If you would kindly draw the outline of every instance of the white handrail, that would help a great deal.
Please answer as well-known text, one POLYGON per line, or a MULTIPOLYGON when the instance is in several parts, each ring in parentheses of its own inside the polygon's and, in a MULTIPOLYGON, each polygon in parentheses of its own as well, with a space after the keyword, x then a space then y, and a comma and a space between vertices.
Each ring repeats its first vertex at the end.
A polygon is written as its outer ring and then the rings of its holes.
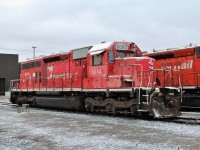
POLYGON ((143 77, 143 65, 141 64, 131 64, 131 66, 140 66, 141 68, 141 76, 139 90, 139 95, 138 104, 140 104, 140 99, 141 95, 140 94, 143 81, 142 79, 143 77))

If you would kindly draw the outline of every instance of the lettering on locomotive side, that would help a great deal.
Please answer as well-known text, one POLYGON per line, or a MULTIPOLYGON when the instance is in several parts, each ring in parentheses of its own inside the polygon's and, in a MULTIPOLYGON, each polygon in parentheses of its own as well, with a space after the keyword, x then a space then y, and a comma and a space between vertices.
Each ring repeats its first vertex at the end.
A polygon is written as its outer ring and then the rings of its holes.
POLYGON ((53 68, 55 67, 51 66, 48 66, 47 68, 48 74, 49 76, 47 77, 53 77, 53 68))
POLYGON ((92 70, 92 75, 98 75, 102 74, 102 70, 97 68, 92 70))
POLYGON ((186 69, 192 69, 193 65, 193 60, 188 60, 183 62, 177 61, 175 63, 169 62, 168 63, 164 62, 161 64, 161 68, 170 67, 171 67, 175 70, 186 69))
POLYGON ((182 63, 178 62, 175 63, 174 67, 175 71, 177 69, 192 69, 193 65, 193 60, 189 60, 182 63))

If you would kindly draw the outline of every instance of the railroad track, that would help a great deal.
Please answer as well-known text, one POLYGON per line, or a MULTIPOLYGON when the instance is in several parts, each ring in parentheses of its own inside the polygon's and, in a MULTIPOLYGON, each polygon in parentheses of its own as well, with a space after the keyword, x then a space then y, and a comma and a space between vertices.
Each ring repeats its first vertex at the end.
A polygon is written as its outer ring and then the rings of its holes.
MULTIPOLYGON (((200 125, 200 113, 192 112, 188 112, 186 116, 185 112, 184 111, 184 115, 179 116, 175 118, 152 118, 151 116, 145 115, 144 116, 138 115, 132 115, 134 116, 128 115, 129 116, 123 115, 115 115, 112 117, 118 117, 122 118, 121 117, 129 119, 138 119, 150 121, 156 121, 169 122, 182 124, 199 125, 200 125)), ((93 113, 91 114, 96 115, 103 115, 110 116, 109 114, 93 113)))
POLYGON ((162 121, 171 122, 178 123, 187 124, 191 124, 200 125, 200 119, 191 118, 179 117, 177 118, 164 120, 162 121))
POLYGON ((184 122, 184 119, 186 123, 196 124, 200 124, 200 112, 182 112, 182 115, 177 118, 177 120, 181 122, 183 120, 184 122))
MULTIPOLYGON (((186 124, 193 124, 200 125, 200 113, 194 112, 182 112, 182 115, 177 117, 178 118, 160 118, 162 119, 153 118, 149 116, 143 116, 137 115, 129 116, 131 115, 125 116, 119 115, 115 115, 112 117, 123 117, 131 119, 138 119, 152 121, 152 120, 155 121, 159 121, 170 122, 186 124)), ((11 102, 1 102, 0 100, 0 107, 6 107, 8 106, 13 108, 17 108, 18 106, 18 105, 10 103, 11 102)), ((66 109, 66 113, 79 113, 84 114, 82 113, 88 114, 88 112, 81 112, 67 111, 66 109)), ((100 113, 91 113, 89 114, 98 115, 103 115, 110 116, 110 114, 100 113)), ((59 111, 56 109, 47 109, 43 108, 42 109, 42 110, 59 111)), ((41 108, 37 108, 40 109, 41 109, 41 108)), ((64 110, 59 110, 62 111, 64 110)))
POLYGON ((157 120, 168 122, 180 123, 185 124, 193 124, 200 125, 200 112, 181 112, 181 115, 175 118, 171 118, 159 119, 157 120))

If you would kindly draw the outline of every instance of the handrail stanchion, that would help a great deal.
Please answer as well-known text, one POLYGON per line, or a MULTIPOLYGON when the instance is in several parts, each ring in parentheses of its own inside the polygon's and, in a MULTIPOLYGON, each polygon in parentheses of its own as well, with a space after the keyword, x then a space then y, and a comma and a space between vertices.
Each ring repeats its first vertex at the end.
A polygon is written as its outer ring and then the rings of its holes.
POLYGON ((143 68, 142 64, 131 64, 131 66, 140 66, 141 68, 140 80, 139 91, 138 100, 138 104, 140 104, 140 100, 141 94, 140 96, 141 92, 140 94, 143 81, 142 79, 143 77, 143 68))

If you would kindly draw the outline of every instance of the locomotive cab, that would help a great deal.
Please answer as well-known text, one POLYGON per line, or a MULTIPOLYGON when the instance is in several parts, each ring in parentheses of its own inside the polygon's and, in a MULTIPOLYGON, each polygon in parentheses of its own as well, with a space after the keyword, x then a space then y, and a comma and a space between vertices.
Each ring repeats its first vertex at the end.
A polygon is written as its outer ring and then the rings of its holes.
MULTIPOLYGON (((127 113, 150 112, 152 116, 157 117, 164 117, 175 116, 179 115, 179 107, 180 106, 176 107, 178 103, 179 106, 180 98, 177 94, 177 89, 175 88, 158 87, 158 84, 156 78, 155 59, 148 57, 141 57, 142 53, 135 43, 121 42, 113 42, 109 43, 103 43, 93 47, 89 51, 87 59, 88 59, 88 76, 89 86, 98 90, 106 90, 106 97, 113 98, 108 101, 113 105, 108 107, 116 110, 121 113, 127 113)), ((90 103, 90 105, 95 106, 95 103, 92 103, 91 100, 86 100, 86 103, 90 103)), ((102 106, 109 104, 106 100, 102 102, 102 106)))

